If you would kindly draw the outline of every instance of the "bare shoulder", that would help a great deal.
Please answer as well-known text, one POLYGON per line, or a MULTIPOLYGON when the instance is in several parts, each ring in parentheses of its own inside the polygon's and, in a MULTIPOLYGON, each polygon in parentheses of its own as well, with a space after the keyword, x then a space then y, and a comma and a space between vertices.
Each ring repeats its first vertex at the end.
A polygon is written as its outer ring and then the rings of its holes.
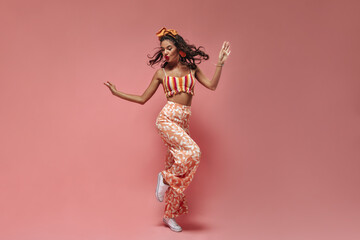
POLYGON ((156 71, 153 77, 153 80, 158 80, 156 81, 162 82, 162 80, 165 76, 164 72, 162 68, 160 68, 157 70, 156 71))

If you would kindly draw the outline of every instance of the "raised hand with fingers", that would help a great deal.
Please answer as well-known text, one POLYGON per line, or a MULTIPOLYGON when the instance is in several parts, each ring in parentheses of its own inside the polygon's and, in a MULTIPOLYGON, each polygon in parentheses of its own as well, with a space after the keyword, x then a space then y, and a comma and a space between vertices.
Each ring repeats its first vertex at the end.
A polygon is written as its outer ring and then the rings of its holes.
POLYGON ((109 88, 112 93, 113 95, 114 93, 114 96, 117 91, 115 85, 114 85, 108 81, 106 81, 108 82, 103 84, 105 85, 109 88))
POLYGON ((224 63, 230 54, 231 50, 230 52, 230 46, 229 42, 225 41, 224 42, 220 51, 219 56, 219 60, 218 65, 220 66, 224 65, 224 63))

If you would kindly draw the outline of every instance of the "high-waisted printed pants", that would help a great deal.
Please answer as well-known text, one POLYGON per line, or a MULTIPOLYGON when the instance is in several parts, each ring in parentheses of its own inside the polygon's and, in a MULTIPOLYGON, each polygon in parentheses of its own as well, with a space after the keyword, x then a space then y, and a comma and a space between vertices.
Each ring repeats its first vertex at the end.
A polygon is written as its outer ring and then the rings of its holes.
POLYGON ((159 133, 164 142, 167 147, 167 152, 164 171, 162 171, 162 175, 165 180, 170 186, 167 191, 165 197, 165 210, 164 217, 170 218, 174 218, 180 215, 188 213, 188 206, 186 201, 184 192, 191 182, 199 165, 201 152, 198 146, 190 136, 189 129, 189 118, 191 114, 191 108, 192 107, 168 101, 161 111, 156 121, 156 125, 159 133))

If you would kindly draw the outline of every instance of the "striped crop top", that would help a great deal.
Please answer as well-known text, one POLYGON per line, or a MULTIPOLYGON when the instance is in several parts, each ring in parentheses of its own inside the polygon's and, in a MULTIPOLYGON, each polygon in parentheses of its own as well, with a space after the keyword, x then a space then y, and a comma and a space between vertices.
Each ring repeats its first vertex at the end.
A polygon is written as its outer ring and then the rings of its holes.
POLYGON ((195 82, 191 72, 187 75, 182 77, 175 77, 167 76, 164 67, 163 70, 165 74, 165 76, 163 80, 163 86, 166 97, 170 97, 179 93, 184 92, 194 95, 194 88, 195 82))

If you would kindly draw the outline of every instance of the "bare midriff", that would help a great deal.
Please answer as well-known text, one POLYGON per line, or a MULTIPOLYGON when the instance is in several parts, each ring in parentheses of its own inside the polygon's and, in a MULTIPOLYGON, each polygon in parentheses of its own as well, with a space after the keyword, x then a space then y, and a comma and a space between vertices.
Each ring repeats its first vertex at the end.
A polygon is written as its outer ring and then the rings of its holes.
POLYGON ((192 95, 188 93, 182 92, 167 98, 167 100, 184 105, 191 106, 192 99, 192 95))

